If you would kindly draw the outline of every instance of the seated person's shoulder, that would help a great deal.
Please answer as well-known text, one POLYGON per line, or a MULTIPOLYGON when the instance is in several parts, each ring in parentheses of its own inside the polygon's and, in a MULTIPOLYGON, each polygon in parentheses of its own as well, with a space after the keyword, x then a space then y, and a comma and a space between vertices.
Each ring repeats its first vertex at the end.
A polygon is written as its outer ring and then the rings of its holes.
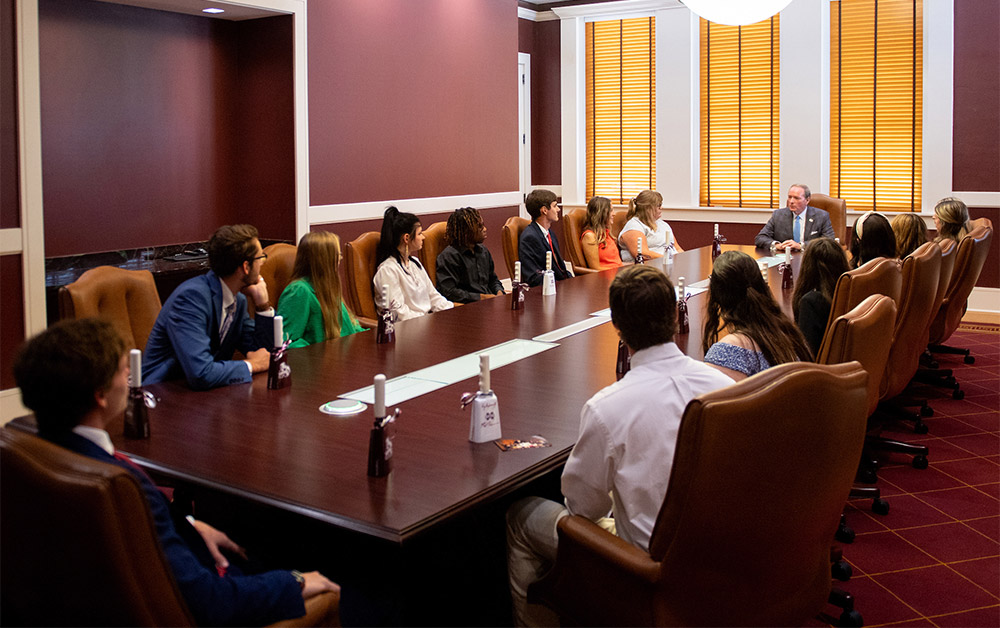
POLYGON ((745 335, 737 332, 738 333, 728 334, 717 342, 739 347, 747 350, 748 351, 759 351, 759 347, 757 345, 752 339, 745 335))

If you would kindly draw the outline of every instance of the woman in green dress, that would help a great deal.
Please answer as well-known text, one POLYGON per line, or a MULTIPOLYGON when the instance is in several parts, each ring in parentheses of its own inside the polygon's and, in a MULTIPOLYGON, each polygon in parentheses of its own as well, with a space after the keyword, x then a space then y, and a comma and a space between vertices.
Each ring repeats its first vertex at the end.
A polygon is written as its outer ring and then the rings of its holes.
POLYGON ((290 282, 282 293, 278 301, 277 314, 283 317, 284 330, 291 342, 290 347, 300 347, 358 332, 363 330, 344 303, 338 270, 340 259, 340 240, 334 233, 323 231, 313 231, 304 235, 299 242, 290 282))

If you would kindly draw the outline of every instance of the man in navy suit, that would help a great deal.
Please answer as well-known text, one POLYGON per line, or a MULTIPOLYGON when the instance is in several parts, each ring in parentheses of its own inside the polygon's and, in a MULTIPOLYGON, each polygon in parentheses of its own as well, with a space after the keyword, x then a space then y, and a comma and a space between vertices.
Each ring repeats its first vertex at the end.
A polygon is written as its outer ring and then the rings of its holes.
POLYGON ((526 209, 533 221, 521 232, 518 245, 518 256, 521 263, 521 280, 531 286, 541 285, 545 262, 546 252, 552 252, 552 270, 557 281, 570 277, 560 253, 558 241, 555 234, 551 231, 552 227, 560 218, 560 210, 554 193, 544 189, 536 189, 529 193, 525 200, 526 209))
POLYGON ((260 625, 305 615, 304 599, 325 591, 338 591, 340 587, 317 572, 272 571, 247 576, 227 559, 223 551, 246 557, 243 549, 225 535, 206 523, 174 514, 167 499, 146 474, 128 460, 117 457, 106 427, 125 412, 128 396, 129 363, 124 343, 109 323, 96 319, 62 321, 30 340, 17 356, 13 371, 25 405, 34 411, 41 437, 84 456, 121 467, 139 481, 150 507, 160 543, 181 593, 198 625, 260 625))
POLYGON ((803 184, 793 184, 788 191, 788 207, 775 210, 766 224, 755 239, 755 245, 763 249, 773 246, 780 251, 786 248, 793 250, 801 250, 804 244, 811 239, 822 237, 834 238, 835 235, 828 212, 808 205, 811 195, 809 188, 803 184))
POLYGON ((184 282, 169 297, 160 312, 148 338, 142 361, 145 384, 184 377, 191 389, 204 390, 220 386, 250 382, 252 374, 267 371, 269 364, 269 350, 273 345, 273 309, 269 306, 267 287, 260 275, 260 268, 266 256, 262 251, 256 228, 250 225, 234 225, 219 227, 208 243, 210 272, 184 282), (255 304, 255 319, 249 318, 247 298, 255 304), (246 356, 245 360, 232 360, 237 348, 246 356))

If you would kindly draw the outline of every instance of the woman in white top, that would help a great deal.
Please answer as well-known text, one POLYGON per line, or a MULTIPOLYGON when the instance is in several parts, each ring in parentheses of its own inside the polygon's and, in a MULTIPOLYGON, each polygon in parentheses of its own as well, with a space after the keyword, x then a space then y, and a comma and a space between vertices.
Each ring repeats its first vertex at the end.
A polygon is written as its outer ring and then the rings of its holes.
POLYGON ((629 202, 629 209, 626 222, 618 238, 622 260, 628 263, 634 262, 638 250, 639 238, 642 237, 642 254, 646 259, 663 257, 683 250, 675 240, 671 229, 667 223, 661 219, 662 207, 662 197, 657 191, 644 190, 629 202))
POLYGON ((442 296, 435 288, 419 261, 413 255, 422 248, 424 237, 418 217, 411 213, 401 213, 395 206, 389 206, 385 212, 377 254, 378 268, 373 279, 375 303, 379 311, 389 309, 393 315, 393 320, 405 320, 429 313, 452 308, 453 304, 442 296), (382 297, 383 286, 386 290, 388 304, 382 297))

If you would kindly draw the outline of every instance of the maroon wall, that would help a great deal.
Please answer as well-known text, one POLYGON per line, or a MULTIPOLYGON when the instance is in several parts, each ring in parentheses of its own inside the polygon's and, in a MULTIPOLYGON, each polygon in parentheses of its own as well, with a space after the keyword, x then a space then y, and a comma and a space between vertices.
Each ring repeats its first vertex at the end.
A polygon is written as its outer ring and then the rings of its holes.
POLYGON ((998 240, 996 230, 1000 222, 1000 208, 985 208, 978 207, 969 209, 970 217, 974 219, 986 217, 990 219, 994 227, 994 233, 989 252, 987 258, 976 285, 980 287, 1000 288, 1000 244, 998 240))
POLYGON ((271 18, 266 23, 226 21, 82 0, 40 0, 39 9, 43 175, 47 257, 204 240, 218 225, 236 220, 261 224, 263 237, 294 236, 294 203, 291 190, 292 168, 291 94, 275 92, 291 87, 291 18, 271 18), (239 45, 253 35, 253 45, 239 45), (270 94, 264 83, 278 86, 270 94), (268 25, 277 29, 265 34, 268 25))
POLYGON ((23 341, 25 332, 23 302, 22 263, 22 255, 0 255, 0 284, 3 288, 0 292, 0 348, 0 391, 15 387, 11 368, 16 352, 23 341))
POLYGON ((13 0, 0 0, 0 228, 16 228, 20 226, 20 199, 19 190, 17 106, 16 53, 14 34, 15 9, 13 0))
POLYGON ((507 0, 424 0, 383 0, 379 2, 312 2, 308 12, 310 192, 310 205, 510 191, 518 189, 517 33, 515 4, 507 0))
POLYGON ((953 189, 963 191, 1000 191, 1000 34, 1000 3, 995 0, 956 0, 954 8, 954 103, 953 142, 953 189))
POLYGON ((531 55, 531 111, 532 143, 531 184, 536 185, 561 185, 561 143, 560 26, 558 21, 533 22, 529 20, 518 19, 519 51, 531 55))

